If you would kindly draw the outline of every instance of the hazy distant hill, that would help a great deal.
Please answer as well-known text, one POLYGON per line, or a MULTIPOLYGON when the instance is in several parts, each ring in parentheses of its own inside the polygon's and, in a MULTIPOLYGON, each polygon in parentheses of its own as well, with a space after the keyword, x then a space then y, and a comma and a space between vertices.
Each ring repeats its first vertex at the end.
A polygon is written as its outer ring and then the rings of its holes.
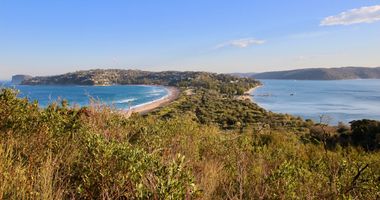
POLYGON ((236 72, 238 73, 231 73, 229 74, 234 76, 241 77, 247 77, 245 78, 253 77, 253 75, 258 74, 254 72, 244 73, 240 73, 236 72))
POLYGON ((380 79, 380 67, 375 68, 355 67, 344 67, 340 68, 319 68, 301 69, 295 70, 281 71, 267 72, 254 74, 249 76, 250 77, 258 79, 281 79, 304 80, 331 80, 354 79, 380 79))
POLYGON ((33 76, 25 75, 16 75, 12 76, 12 81, 11 79, 12 84, 19 84, 23 82, 25 80, 31 79, 32 77, 33 76))

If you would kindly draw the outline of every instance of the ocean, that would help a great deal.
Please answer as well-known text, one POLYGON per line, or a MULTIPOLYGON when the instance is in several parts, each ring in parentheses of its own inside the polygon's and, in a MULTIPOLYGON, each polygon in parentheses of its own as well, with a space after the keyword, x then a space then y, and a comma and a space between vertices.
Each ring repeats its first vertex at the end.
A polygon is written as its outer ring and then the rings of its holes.
POLYGON ((260 80, 264 85, 252 92, 253 100, 260 106, 268 110, 278 113, 287 113, 301 117, 305 119, 311 119, 317 122, 321 121, 319 117, 323 115, 324 122, 335 125, 339 122, 349 123, 351 121, 361 119, 371 119, 380 120, 380 80, 369 79, 365 80, 310 81, 282 80, 260 80))
MULTIPOLYGON (((340 122, 348 123, 353 120, 364 119, 371 119, 380 120, 380 80, 350 80, 328 81, 306 81, 284 80, 259 80, 264 84, 252 93, 254 101, 260 106, 270 111, 278 113, 286 113, 319 122, 320 116, 324 115, 324 121, 334 125, 340 122)), ((41 107, 45 107, 53 102, 62 99, 68 100, 70 105, 85 106, 90 105, 90 99, 94 99, 104 104, 113 106, 124 110, 146 104, 163 98, 168 95, 168 91, 162 86, 124 85, 106 86, 26 86, 22 85, 12 86, 8 83, 1 83, 6 87, 14 87, 20 91, 20 97, 26 97, 32 101, 36 99, 41 107)))
POLYGON ((89 105, 92 99, 100 103, 114 107, 121 110, 125 110, 136 107, 165 98, 168 94, 168 90, 164 87, 160 86, 128 85, 102 86, 56 86, 46 85, 36 86, 16 85, 4 84, 3 82, 3 87, 13 87, 20 91, 20 97, 26 97, 32 101, 37 100, 41 107, 45 107, 53 102, 55 102, 64 99, 68 100, 69 104, 72 106, 85 106, 89 105))

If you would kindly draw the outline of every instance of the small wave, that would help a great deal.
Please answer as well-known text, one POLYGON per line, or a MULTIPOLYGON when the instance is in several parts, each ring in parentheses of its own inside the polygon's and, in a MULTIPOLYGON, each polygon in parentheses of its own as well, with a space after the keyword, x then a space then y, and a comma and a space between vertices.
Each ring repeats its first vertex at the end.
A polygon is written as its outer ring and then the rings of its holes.
POLYGON ((130 109, 133 109, 144 106, 154 103, 158 101, 160 101, 164 99, 169 97, 169 95, 166 95, 158 99, 144 103, 136 105, 131 107, 130 109))
POLYGON ((152 93, 146 96, 149 97, 153 97, 160 96, 162 94, 160 93, 152 93))
POLYGON ((129 99, 125 99, 118 101, 113 102, 115 103, 119 103, 119 104, 132 102, 136 100, 136 98, 127 98, 129 99))
POLYGON ((166 90, 160 89, 153 89, 149 91, 148 94, 159 94, 164 92, 166 90))

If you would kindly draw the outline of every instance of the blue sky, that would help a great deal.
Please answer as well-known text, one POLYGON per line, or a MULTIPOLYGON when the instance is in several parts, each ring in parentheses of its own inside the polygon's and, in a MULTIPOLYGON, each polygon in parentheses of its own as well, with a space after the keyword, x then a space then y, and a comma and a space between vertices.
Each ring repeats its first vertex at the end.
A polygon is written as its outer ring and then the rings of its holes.
POLYGON ((0 0, 0 79, 8 79, 13 74, 47 75, 94 68, 127 68, 158 71, 165 70, 199 70, 217 72, 255 72, 312 67, 367 66, 380 66, 380 1, 370 0, 320 0, 316 1, 294 0, 285 1, 263 0, 234 1, 226 0, 194 0, 188 1, 158 0, 44 0, 0 0))

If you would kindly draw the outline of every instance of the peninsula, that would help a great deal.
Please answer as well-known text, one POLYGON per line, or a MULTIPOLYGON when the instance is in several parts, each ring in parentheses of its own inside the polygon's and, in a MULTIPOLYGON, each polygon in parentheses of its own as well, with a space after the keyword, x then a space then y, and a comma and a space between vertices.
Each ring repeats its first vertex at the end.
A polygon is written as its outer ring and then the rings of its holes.
POLYGON ((160 85, 164 86, 168 89, 169 93, 167 97, 151 103, 134 108, 128 112, 128 116, 133 112, 146 113, 160 107, 165 106, 179 97, 181 90, 190 89, 205 89, 212 90, 227 96, 234 96, 243 95, 245 91, 255 87, 261 83, 251 78, 240 78, 229 75, 204 72, 186 72, 172 71, 154 72, 135 70, 111 69, 95 69, 93 70, 80 71, 53 76, 37 77, 24 80, 21 84, 28 85, 99 85, 103 86, 114 85, 126 85, 130 84, 153 85, 160 85))
POLYGON ((159 109, 150 110, 142 115, 131 115, 127 117, 106 107, 69 107, 67 102, 55 103, 40 109, 36 103, 17 97, 17 92, 10 89, 2 89, 0 95, 0 124, 1 141, 0 150, 0 175, 0 184, 13 187, 4 189, 3 196, 13 194, 20 199, 29 195, 37 199, 43 194, 49 199, 92 199, 98 197, 109 197, 113 199, 245 199, 270 199, 275 196, 284 199, 293 199, 296 193, 302 199, 324 199, 328 197, 335 199, 347 196, 359 199, 374 199, 378 197, 379 152, 380 146, 375 138, 379 138, 380 122, 369 120, 360 120, 333 128, 322 122, 318 123, 289 115, 269 112, 252 102, 244 92, 259 86, 260 82, 250 78, 241 78, 230 75, 201 72, 151 72, 132 70, 89 70, 48 77, 36 77, 22 82, 29 85, 49 84, 74 85, 153 84, 178 88, 179 94, 175 100, 159 109))
POLYGON ((32 78, 32 76, 26 75, 16 75, 12 76, 12 78, 11 83, 17 85, 22 83, 22 82, 32 78))

